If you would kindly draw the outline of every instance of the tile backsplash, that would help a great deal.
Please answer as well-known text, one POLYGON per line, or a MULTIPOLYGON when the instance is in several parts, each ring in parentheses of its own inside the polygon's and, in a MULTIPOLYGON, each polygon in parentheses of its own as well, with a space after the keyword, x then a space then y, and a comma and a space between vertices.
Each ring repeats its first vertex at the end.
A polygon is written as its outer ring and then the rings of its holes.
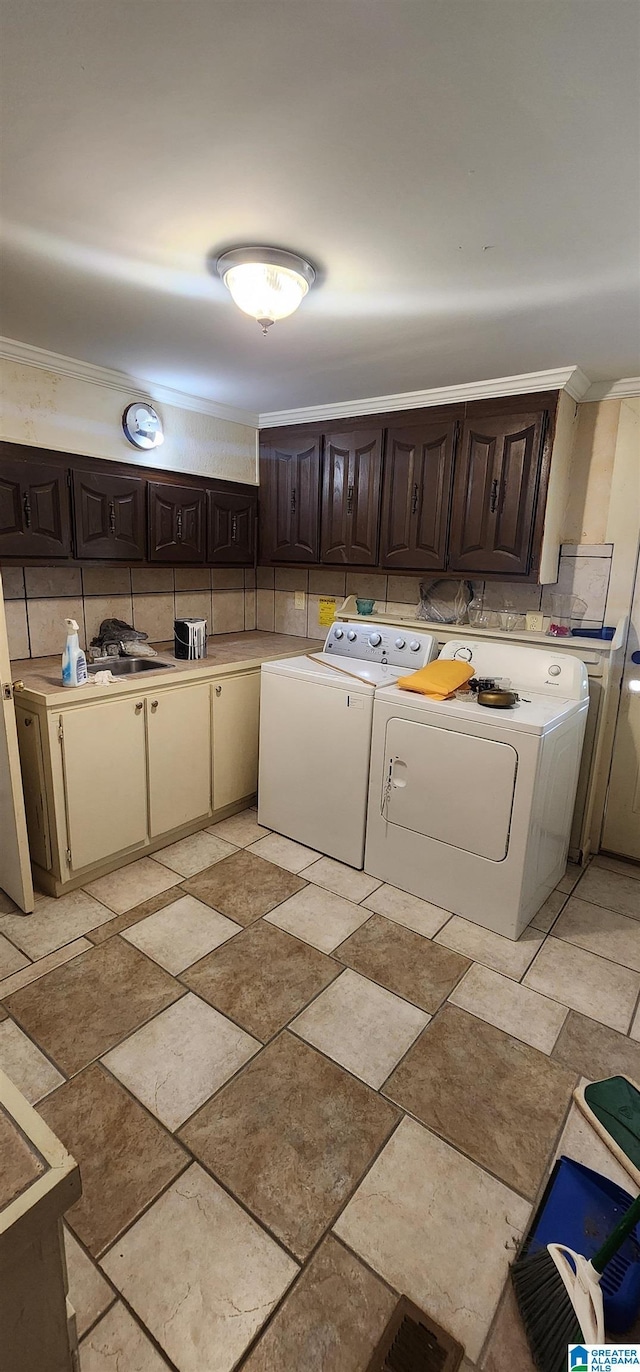
MULTIPOLYGON (((338 607, 346 594, 374 598, 379 611, 407 615, 408 606, 418 606, 421 581, 436 580, 437 574, 387 574, 376 571, 362 573, 332 568, 305 569, 257 567, 257 629, 324 638, 327 630, 319 624, 320 597, 335 597, 338 607), (306 593, 306 609, 295 609, 295 591, 306 593)), ((474 595, 483 596, 485 607, 490 610, 514 610, 524 626, 524 615, 530 610, 550 615, 552 592, 570 593, 584 600, 588 606, 582 621, 584 627, 600 628, 606 620, 606 604, 613 545, 565 545, 561 549, 558 583, 547 586, 505 581, 472 580, 474 595)))
MULTIPOLYGON (((36 657, 61 652, 64 645, 64 618, 77 619, 83 643, 89 643, 105 617, 118 617, 145 631, 152 642, 171 640, 175 616, 205 616, 212 634, 254 629, 321 638, 327 633, 319 621, 321 597, 335 597, 337 609, 347 594, 374 598, 378 609, 406 615, 409 606, 418 604, 420 580, 437 579, 437 575, 386 574, 376 571, 359 573, 337 568, 298 569, 265 567, 237 569, 68 566, 3 568, 2 575, 11 658, 36 657), (304 592, 304 606, 296 608, 296 592, 304 592)), ((474 595, 483 595, 487 610, 511 609, 523 619, 528 610, 550 614, 553 592, 572 593, 586 602, 583 627, 599 628, 605 621, 613 545, 564 545, 561 550, 557 584, 546 586, 500 581, 473 580, 474 595)))
POLYGON ((202 616, 207 619, 210 634, 225 633, 256 628, 255 572, 253 568, 223 569, 79 566, 67 567, 6 567, 1 569, 10 654, 13 660, 62 653, 65 637, 64 619, 73 618, 79 623, 81 644, 87 645, 96 634, 102 619, 116 617, 147 633, 151 642, 172 640, 175 616, 202 616))

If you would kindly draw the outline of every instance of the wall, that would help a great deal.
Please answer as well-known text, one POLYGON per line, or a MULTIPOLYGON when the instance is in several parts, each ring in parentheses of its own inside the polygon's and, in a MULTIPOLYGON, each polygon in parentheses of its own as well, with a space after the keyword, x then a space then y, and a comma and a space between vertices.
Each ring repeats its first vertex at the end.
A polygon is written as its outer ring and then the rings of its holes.
POLYGON ((79 623, 81 645, 89 644, 104 618, 119 618, 148 634, 150 642, 172 641, 175 616, 206 617, 210 633, 219 634, 255 628, 255 573, 253 569, 107 567, 75 564, 67 567, 25 567, 5 568, 1 570, 10 653, 12 660, 62 653, 66 635, 64 620, 71 617, 79 623))
POLYGON ((160 414, 164 424, 165 438, 163 445, 152 453, 138 452, 124 439, 121 424, 122 413, 128 403, 143 396, 138 383, 121 387, 66 375, 2 358, 0 362, 0 438, 18 443, 143 465, 153 465, 164 469, 257 484, 257 430, 250 426, 153 399, 153 387, 146 393, 160 414))

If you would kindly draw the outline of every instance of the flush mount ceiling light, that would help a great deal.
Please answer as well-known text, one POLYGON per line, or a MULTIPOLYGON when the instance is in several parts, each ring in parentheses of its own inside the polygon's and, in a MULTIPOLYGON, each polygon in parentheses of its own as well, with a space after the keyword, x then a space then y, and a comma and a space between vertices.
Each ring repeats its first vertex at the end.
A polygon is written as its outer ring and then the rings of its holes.
POLYGON ((265 334, 273 323, 292 314, 298 307, 316 278, 316 271, 310 263, 298 255, 284 250, 268 247, 244 247, 228 250, 217 259, 216 268, 235 302, 242 311, 256 319, 265 334))

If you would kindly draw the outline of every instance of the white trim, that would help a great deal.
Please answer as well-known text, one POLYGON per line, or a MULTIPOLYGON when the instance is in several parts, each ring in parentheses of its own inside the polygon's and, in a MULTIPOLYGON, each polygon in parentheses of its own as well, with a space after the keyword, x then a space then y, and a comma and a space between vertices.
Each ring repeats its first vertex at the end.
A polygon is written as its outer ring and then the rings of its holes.
POLYGON ((0 357, 12 362, 47 370, 57 374, 115 390, 123 390, 129 393, 132 399, 149 399, 213 417, 258 428, 258 414, 179 391, 163 384, 136 378, 114 369, 99 366, 7 338, 0 338, 0 357))
POLYGON ((506 396, 545 390, 565 389, 574 400, 581 400, 591 383, 578 365, 527 374, 419 391, 380 396, 357 400, 274 412, 261 413, 259 417, 260 427, 265 428, 302 423, 309 421, 347 417, 439 405, 492 397, 501 398, 506 396))
POLYGON ((640 377, 631 377, 612 382, 596 382, 591 385, 584 398, 587 402, 600 401, 606 399, 620 399, 640 396, 640 377))

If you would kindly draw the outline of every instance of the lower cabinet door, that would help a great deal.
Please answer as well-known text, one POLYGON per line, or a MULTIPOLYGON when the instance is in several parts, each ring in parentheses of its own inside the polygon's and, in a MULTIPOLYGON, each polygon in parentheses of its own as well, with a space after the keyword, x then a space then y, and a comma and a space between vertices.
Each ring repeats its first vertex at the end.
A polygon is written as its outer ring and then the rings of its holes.
POLYGON ((33 862, 47 871, 51 864, 50 831, 41 734, 39 717, 17 704, 15 708, 30 855, 33 862))
POLYGON ((225 678, 213 685, 213 809, 218 810, 257 792, 260 689, 260 671, 225 678))
POLYGON ((154 838, 208 814, 211 808, 211 745, 210 686, 208 682, 150 693, 147 697, 147 715, 150 835, 154 838))
POLYGON ((68 846, 71 854, 70 863, 73 870, 78 870, 147 841, 147 804, 145 740, 144 698, 140 696, 89 705, 63 711, 60 717, 67 823, 68 846))

